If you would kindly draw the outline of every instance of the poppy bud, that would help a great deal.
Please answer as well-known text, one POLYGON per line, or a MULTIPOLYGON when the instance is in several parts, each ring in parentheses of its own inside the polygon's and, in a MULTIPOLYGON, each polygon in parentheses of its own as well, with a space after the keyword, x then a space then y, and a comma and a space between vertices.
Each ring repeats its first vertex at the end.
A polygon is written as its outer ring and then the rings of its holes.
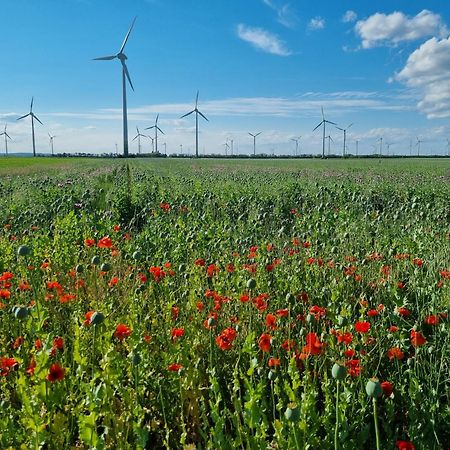
POLYGON ((332 374, 333 378, 337 380, 344 380, 347 374, 347 368, 341 363, 337 362, 333 365, 332 370, 332 374))
POLYGON ((274 381, 276 379, 277 375, 276 371, 270 370, 268 374, 268 378, 270 381, 274 381))
POLYGON ((25 256, 29 255, 30 251, 31 251, 29 247, 25 245, 20 245, 17 251, 17 254, 20 256, 25 256))
POLYGON ((81 264, 77 264, 75 269, 77 273, 82 273, 84 270, 84 266, 81 264))
POLYGON ((383 392, 381 384, 377 378, 370 378, 366 385, 366 391, 367 395, 373 398, 377 398, 381 396, 383 392))
POLYGON ((108 263, 103 263, 100 268, 101 271, 106 272, 110 271, 111 269, 111 265, 108 263))
POLYGON ((253 279, 249 279, 247 282, 247 288, 253 290, 251 289, 255 289, 256 285, 256 281, 253 279))
POLYGON ((133 352, 132 357, 132 365, 135 366, 139 365, 142 359, 139 353, 135 352, 133 352))
POLYGON ((101 261, 99 256, 96 255, 92 257, 91 262, 94 265, 99 265, 101 261))
POLYGON ((290 293, 287 293, 286 296, 286 302, 289 303, 293 302, 295 299, 294 295, 290 293))
POLYGON ((134 260, 138 260, 141 259, 142 254, 141 253, 140 251, 135 251, 132 256, 134 260))
POLYGON ((104 320, 104 316, 101 312, 97 312, 97 311, 93 313, 90 320, 90 324, 97 325, 101 324, 104 320))
POLYGON ((347 325, 348 323, 348 319, 347 317, 339 316, 338 319, 338 325, 342 327, 347 325))

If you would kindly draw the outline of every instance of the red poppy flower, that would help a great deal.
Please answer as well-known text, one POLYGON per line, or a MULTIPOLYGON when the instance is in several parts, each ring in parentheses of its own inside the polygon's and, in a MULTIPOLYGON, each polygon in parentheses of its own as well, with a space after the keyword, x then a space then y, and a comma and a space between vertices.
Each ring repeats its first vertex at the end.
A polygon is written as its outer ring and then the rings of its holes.
POLYGON ((404 317, 409 317, 411 314, 410 310, 405 307, 401 307, 397 308, 397 314, 404 317))
POLYGON ((378 315, 379 313, 378 311, 374 309, 370 309, 367 313, 368 316, 370 317, 374 317, 378 315))
POLYGON ((183 367, 181 364, 175 363, 173 363, 168 366, 168 370, 172 372, 176 372, 180 371, 183 367))
POLYGON ((288 317, 289 313, 289 311, 286 307, 286 309, 280 309, 276 311, 276 315, 279 317, 288 317))
POLYGON ((415 450, 415 447, 412 442, 407 441, 397 440, 396 442, 396 446, 398 450, 415 450))
POLYGON ((422 267, 424 262, 423 261, 423 260, 419 258, 415 258, 414 260, 413 258, 413 264, 418 267, 422 267))
POLYGON ((48 375, 47 375, 46 379, 51 382, 54 382, 63 380, 65 375, 65 369, 62 367, 57 363, 55 363, 50 366, 48 375))
POLYGON ((215 275, 219 273, 219 267, 215 264, 209 264, 207 268, 207 277, 211 278, 215 276, 215 275))
POLYGON ((197 260, 196 258, 195 265, 200 266, 205 266, 205 259, 201 258, 198 258, 197 260))
POLYGON ((258 344, 260 348, 263 352, 267 352, 270 350, 271 344, 271 336, 265 333, 262 333, 258 341, 258 344))
POLYGON ((421 346, 423 345, 427 342, 425 338, 421 332, 416 332, 418 331, 411 330, 410 338, 411 344, 412 345, 415 347, 421 346))
POLYGON ((277 317, 274 315, 270 313, 266 315, 266 319, 265 322, 267 327, 273 329, 271 330, 276 330, 277 328, 277 324, 276 326, 277 321, 277 317))
POLYGON ((271 367, 275 367, 280 365, 280 359, 278 358, 270 357, 268 361, 268 366, 271 367))
POLYGON ((351 377, 356 377, 360 375, 362 370, 362 368, 358 359, 351 359, 344 364, 347 368, 348 372, 351 377))
POLYGON ((309 313, 311 314, 316 318, 314 319, 318 320, 321 318, 325 317, 327 312, 326 308, 315 305, 314 305, 310 308, 309 313))
POLYGON ((348 345, 352 342, 353 338, 353 335, 349 332, 347 331, 343 333, 340 331, 338 331, 337 334, 337 340, 338 344, 343 343, 346 345, 348 345))
POLYGON ((113 277, 112 277, 108 284, 109 287, 112 287, 117 285, 119 281, 119 278, 115 276, 113 277))
POLYGON ((431 316, 427 316, 424 320, 426 324, 434 326, 439 324, 439 316, 435 315, 429 315, 431 316))
POLYGON ((313 356, 321 354, 325 345, 325 344, 320 341, 316 333, 308 333, 306 336, 306 345, 303 347, 302 352, 306 355, 313 355, 313 356))
POLYGON ((0 359, 0 376, 7 376, 12 368, 17 368, 19 364, 17 360, 15 358, 3 357, 1 358, 0 359))
POLYGON ((381 383, 381 388, 382 386, 383 393, 386 397, 390 397, 393 391, 393 384, 388 381, 385 381, 381 383))
POLYGON ((237 335, 237 334, 236 330, 232 327, 228 327, 221 332, 219 336, 217 336, 215 340, 217 345, 223 350, 228 350, 232 348, 232 344, 235 339, 237 335))
POLYGON ((396 332, 400 329, 397 326, 393 325, 391 325, 388 329, 388 331, 391 333, 396 332))
POLYGON ((399 347, 391 347, 387 352, 387 356, 391 361, 395 359, 400 360, 401 360, 404 358, 404 354, 399 347))
POLYGON ((55 337, 53 343, 53 348, 57 349, 62 351, 64 348, 64 341, 62 337, 55 337))
POLYGON ((87 238, 84 242, 87 247, 91 247, 95 245, 95 241, 94 239, 87 238))
POLYGON ((35 371, 36 366, 36 362, 35 359, 32 359, 29 364, 26 370, 26 374, 30 376, 33 376, 35 371))
POLYGON ((108 236, 104 236, 98 241, 97 246, 100 248, 111 248, 113 244, 111 238, 108 236))
POLYGON ((91 322, 92 315, 97 311, 93 310, 92 310, 85 313, 85 319, 83 323, 84 326, 89 326, 91 322))
POLYGON ((173 328, 171 332, 172 340, 175 342, 178 338, 183 336, 185 333, 185 332, 184 328, 173 328))
POLYGON ((117 325, 117 326, 113 336, 120 340, 122 340, 131 335, 132 331, 131 328, 126 325, 122 323, 121 323, 117 325))
POLYGON ((281 346, 285 351, 289 351, 295 348, 295 341, 293 340, 286 339, 281 346))
POLYGON ((368 322, 364 321, 359 321, 355 323, 354 327, 357 332, 362 333, 366 333, 370 330, 371 326, 372 325, 368 322))

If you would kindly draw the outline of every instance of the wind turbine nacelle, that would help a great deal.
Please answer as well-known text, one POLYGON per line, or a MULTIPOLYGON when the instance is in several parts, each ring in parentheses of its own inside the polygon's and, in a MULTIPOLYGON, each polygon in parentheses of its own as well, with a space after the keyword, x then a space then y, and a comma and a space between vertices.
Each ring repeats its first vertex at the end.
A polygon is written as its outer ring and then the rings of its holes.
POLYGON ((119 53, 118 55, 117 53, 117 58, 122 61, 124 61, 128 59, 126 55, 123 53, 119 53))

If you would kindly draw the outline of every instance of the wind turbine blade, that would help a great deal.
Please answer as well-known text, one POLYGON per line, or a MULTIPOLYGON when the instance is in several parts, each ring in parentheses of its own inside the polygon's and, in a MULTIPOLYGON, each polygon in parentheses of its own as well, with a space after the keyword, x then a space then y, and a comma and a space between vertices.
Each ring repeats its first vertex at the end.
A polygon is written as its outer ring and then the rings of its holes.
POLYGON ((144 129, 147 130, 155 128, 155 126, 151 126, 146 128, 144 129))
POLYGON ((139 130, 137 126, 136 125, 137 134, 139 134, 139 130))
POLYGON ((115 55, 111 55, 113 56, 107 56, 95 58, 92 60, 112 60, 118 57, 115 55))
POLYGON ((119 53, 122 53, 128 40, 130 34, 133 28, 137 17, 136 16, 133 20, 131 25, 125 37, 121 47, 119 51, 119 53))
POLYGON ((25 118, 29 116, 31 113, 29 113, 25 115, 18 118, 17 120, 20 120, 25 118))
POLYGON ((4 134, 11 140, 13 139, 5 132, 6 133, 2 133, 4 134))
POLYGON ((33 106, 34 97, 32 97, 30 105, 30 112, 32 112, 33 106))
POLYGON ((260 135, 261 133, 262 135, 262 132, 258 132, 255 136, 255 137, 260 135))
POLYGON ((337 126, 336 127, 336 128, 342 131, 344 131, 344 129, 337 126))
POLYGON ((37 121, 43 125, 43 124, 37 116, 32 113, 31 114, 37 121))
POLYGON ((197 109, 198 102, 199 92, 198 90, 197 92, 195 105, 195 109, 197 109))
POLYGON ((122 66, 129 83, 133 91, 134 91, 134 89, 129 73, 126 65, 124 61, 121 60, 122 66))
POLYGON ((157 126, 156 127, 162 134, 166 134, 157 126))
POLYGON ((320 127, 324 122, 324 120, 318 124, 313 130, 314 131, 320 127))
POLYGON ((327 120, 323 120, 327 123, 332 124, 337 126, 337 124, 333 122, 327 120))
POLYGON ((198 110, 197 109, 197 113, 201 115, 206 121, 209 121, 209 119, 207 119, 207 117, 202 113, 198 110))
POLYGON ((155 122, 155 125, 157 125, 159 117, 159 114, 157 114, 155 122))
POLYGON ((180 117, 180 119, 186 117, 195 112, 195 110, 193 110, 180 117))
POLYGON ((51 140, 52 137, 49 132, 48 134, 48 135, 51 140))
POLYGON ((139 135, 135 136, 132 140, 133 141, 137 139, 139 135))
POLYGON ((252 133, 248 132, 249 135, 253 137, 255 137, 252 133))
POLYGON ((351 124, 347 126, 347 131, 353 124, 352 122, 351 124))
POLYGON ((322 119, 325 120, 324 118, 324 114, 323 107, 321 107, 322 119))

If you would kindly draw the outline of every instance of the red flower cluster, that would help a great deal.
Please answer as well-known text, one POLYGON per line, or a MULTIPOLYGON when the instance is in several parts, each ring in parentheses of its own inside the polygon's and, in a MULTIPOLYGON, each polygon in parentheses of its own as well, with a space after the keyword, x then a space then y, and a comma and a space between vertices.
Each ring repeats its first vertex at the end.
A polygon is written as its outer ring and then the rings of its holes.
POLYGON ((117 326, 113 336, 121 341, 130 336, 132 332, 131 328, 126 325, 120 322, 117 326))
POLYGON ((217 345, 223 350, 228 350, 232 348, 232 344, 235 339, 237 335, 237 333, 235 329, 231 327, 225 329, 217 336, 215 340, 217 345))

